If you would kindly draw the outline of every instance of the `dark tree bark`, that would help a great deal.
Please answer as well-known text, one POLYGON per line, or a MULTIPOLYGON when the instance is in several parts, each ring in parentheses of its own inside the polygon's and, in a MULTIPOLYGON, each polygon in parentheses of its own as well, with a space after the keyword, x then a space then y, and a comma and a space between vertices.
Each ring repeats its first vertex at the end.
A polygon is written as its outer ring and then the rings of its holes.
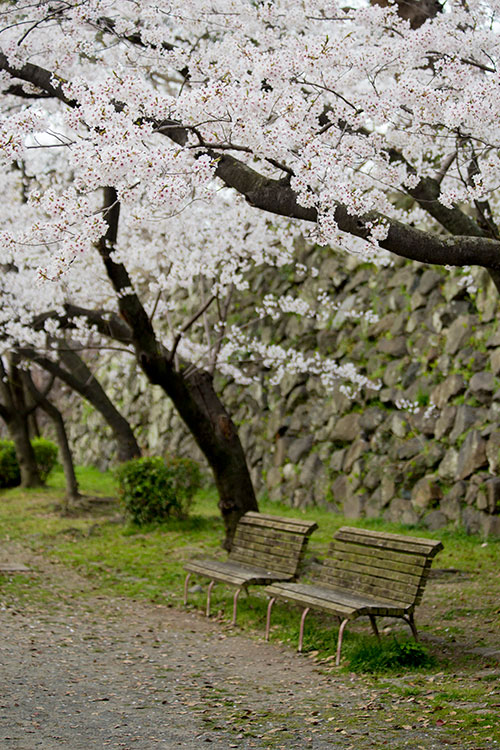
POLYGON ((43 486, 36 463, 33 448, 30 441, 30 436, 28 418, 30 411, 26 404, 22 377, 16 362, 12 356, 6 368, 0 357, 0 416, 4 419, 10 436, 14 443, 16 454, 20 469, 21 487, 34 487, 43 486))
POLYGON ((65 342, 55 342, 59 349, 60 362, 55 362, 32 349, 24 348, 19 349, 20 354, 25 358, 34 362, 51 374, 57 377, 89 402, 100 413, 111 429, 117 445, 118 460, 122 462, 141 456, 141 451, 129 423, 116 408, 98 381, 80 356, 65 342))
POLYGON ((36 387, 30 374, 24 373, 24 382, 34 401, 39 407, 43 409, 53 422, 55 427, 61 463, 62 463, 66 486, 65 499, 65 511, 72 505, 77 504, 81 497, 75 472, 73 458, 69 444, 65 427, 64 421, 60 412, 54 404, 36 387))
MULTIPOLYGON (((122 462, 141 456, 141 451, 131 427, 129 423, 116 408, 96 378, 81 357, 70 346, 66 347, 62 342, 59 348, 61 360, 77 381, 81 384, 78 391, 82 396, 88 400, 103 417, 111 429, 117 444, 118 460, 122 462)), ((71 378, 67 378, 65 382, 70 385, 69 381, 76 382, 71 378)))
POLYGON ((199 370, 190 378, 185 378, 179 373, 174 371, 165 355, 153 358, 146 356, 141 356, 141 366, 151 383, 159 385, 171 399, 178 412, 188 428, 211 467, 219 496, 218 506, 222 515, 226 534, 223 547, 230 550, 237 522, 244 513, 251 510, 258 511, 258 506, 242 446, 236 429, 213 387, 213 379, 209 373, 199 370))
POLYGON ((108 226, 106 234, 102 237, 98 248, 109 278, 117 296, 120 318, 116 320, 108 315, 101 319, 97 311, 92 311, 94 322, 102 333, 109 335, 111 329, 119 340, 133 345, 138 363, 152 384, 159 385, 170 398, 210 465, 219 494, 219 506, 225 526, 226 535, 224 545, 226 549, 230 549, 237 521, 246 511, 259 510, 244 453, 236 428, 213 388, 212 376, 204 371, 195 370, 191 376, 186 376, 183 364, 176 368, 174 352, 169 352, 157 338, 150 319, 133 289, 133 284, 124 265, 113 260, 112 254, 117 238, 120 207, 115 188, 106 188, 104 192, 104 213, 108 226))

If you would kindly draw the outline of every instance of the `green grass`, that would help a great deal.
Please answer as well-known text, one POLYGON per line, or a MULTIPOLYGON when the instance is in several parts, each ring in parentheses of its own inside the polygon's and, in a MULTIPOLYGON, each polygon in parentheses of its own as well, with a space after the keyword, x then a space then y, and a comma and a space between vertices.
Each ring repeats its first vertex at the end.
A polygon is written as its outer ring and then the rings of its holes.
POLYGON ((426 646, 407 638, 402 639, 392 638, 385 639, 379 642, 374 637, 361 639, 349 651, 349 669, 355 672, 379 673, 392 671, 400 672, 402 668, 428 668, 436 666, 437 659, 430 654, 426 646))

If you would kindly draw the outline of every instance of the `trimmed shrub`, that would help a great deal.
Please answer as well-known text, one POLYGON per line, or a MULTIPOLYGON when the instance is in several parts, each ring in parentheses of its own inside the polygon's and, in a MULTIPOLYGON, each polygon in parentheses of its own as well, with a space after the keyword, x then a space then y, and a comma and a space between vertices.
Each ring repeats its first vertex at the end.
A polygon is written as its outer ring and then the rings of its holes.
POLYGON ((170 470, 165 465, 162 459, 158 456, 133 459, 120 465, 116 471, 116 475, 119 485, 119 494, 127 513, 135 524, 141 525, 152 522, 165 520, 172 515, 182 515, 182 507, 176 496, 170 470))
POLYGON ((185 457, 179 457, 168 453, 165 459, 165 464, 170 473, 170 475, 176 497, 181 504, 183 513, 186 514, 190 508, 193 497, 203 484, 202 472, 198 463, 192 459, 185 457))
POLYGON ((0 488, 5 488, 17 486, 20 484, 20 470, 15 451, 14 443, 9 440, 0 440, 0 488))
POLYGON ((199 465, 191 459, 167 455, 164 461, 159 457, 145 457, 131 460, 122 464, 115 472, 119 483, 119 494, 127 513, 136 524, 142 524, 165 520, 173 515, 180 517, 186 516, 193 497, 202 484, 202 475, 199 465))
MULTIPOLYGON (((0 488, 4 488, 18 486, 21 480, 20 469, 15 450, 14 442, 10 440, 0 440, 0 488)), ((57 461, 58 449, 56 445, 50 441, 43 438, 36 438, 31 441, 35 455, 35 459, 41 479, 44 483, 48 476, 56 464, 57 461)))
POLYGON ((54 468, 57 462, 58 452, 58 447, 52 442, 42 437, 32 439, 31 443, 35 454, 35 459, 42 482, 45 482, 51 472, 54 468))

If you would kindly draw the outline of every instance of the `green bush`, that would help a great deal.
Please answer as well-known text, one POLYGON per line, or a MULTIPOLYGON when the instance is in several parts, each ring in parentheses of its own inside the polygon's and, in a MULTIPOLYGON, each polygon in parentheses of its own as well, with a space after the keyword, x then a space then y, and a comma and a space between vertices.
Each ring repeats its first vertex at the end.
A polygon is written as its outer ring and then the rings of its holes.
POLYGON ((17 486, 20 484, 20 471, 13 442, 9 440, 0 440, 0 488, 5 488, 17 486))
MULTIPOLYGON (((19 464, 17 458, 13 441, 9 440, 0 440, 0 488, 14 487, 19 485, 21 480, 19 464)), ((45 482, 48 476, 55 465, 57 460, 58 449, 56 445, 50 441, 43 438, 35 438, 32 442, 35 458, 41 480, 45 482)))
POLYGON ((170 472, 160 457, 143 457, 125 462, 116 469, 116 474, 119 485, 119 494, 127 513, 136 524, 140 525, 152 522, 165 520, 172 515, 182 515, 182 506, 176 495, 170 472))
POLYGON ((142 524, 164 520, 173 515, 180 517, 186 516, 193 497, 202 484, 201 470, 196 462, 188 458, 167 455, 164 462, 159 456, 133 459, 121 465, 116 471, 119 487, 119 494, 127 512, 135 523, 142 524))
POLYGON ((353 645, 349 651, 349 669, 354 672, 365 672, 374 673, 398 670, 402 668, 425 668, 433 666, 436 661, 423 644, 412 640, 398 641, 395 637, 391 640, 384 640, 380 641, 373 639, 365 638, 353 645))
POLYGON ((35 459, 42 482, 45 482, 50 473, 57 463, 58 451, 58 447, 52 442, 42 437, 31 440, 35 456, 35 459))
POLYGON ((182 458, 168 453, 165 459, 165 464, 170 473, 171 480, 173 485, 176 497, 180 502, 184 513, 187 513, 191 505, 192 500, 197 491, 201 488, 203 482, 201 470, 197 462, 187 457, 182 458))

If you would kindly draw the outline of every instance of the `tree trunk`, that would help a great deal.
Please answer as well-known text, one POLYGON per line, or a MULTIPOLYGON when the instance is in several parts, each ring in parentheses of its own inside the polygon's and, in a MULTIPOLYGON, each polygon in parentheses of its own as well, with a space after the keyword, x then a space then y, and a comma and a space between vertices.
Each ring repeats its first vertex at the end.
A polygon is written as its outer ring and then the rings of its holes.
POLYGON ((28 420, 25 414, 19 413, 6 420, 9 434, 14 443, 16 454, 20 469, 21 479, 21 487, 36 487, 43 486, 36 463, 33 448, 30 441, 29 434, 28 420))
POLYGON ((15 356, 11 355, 6 366, 0 357, 0 415, 6 423, 9 434, 14 443, 16 455, 19 464, 22 487, 35 487, 43 485, 36 463, 33 448, 30 441, 30 434, 28 418, 30 412, 26 404, 22 376, 17 364, 15 356))
POLYGON ((41 437, 41 434, 37 418, 36 411, 32 411, 28 416, 28 420, 30 439, 38 438, 41 437))
POLYGON ((51 360, 32 349, 25 347, 19 349, 21 356, 34 362, 45 370, 58 378, 88 401, 102 416, 111 429, 117 444, 117 452, 120 463, 141 456, 141 451, 133 432, 128 422, 117 410, 98 381, 82 359, 67 344, 59 342, 59 351, 61 360, 65 366, 51 360))
POLYGON ((57 408, 52 404, 48 405, 42 405, 43 408, 53 421, 55 426, 59 448, 61 461, 65 478, 66 487, 65 498, 65 507, 66 511, 71 505, 77 504, 79 499, 81 498, 74 468, 74 464, 63 419, 61 414, 57 408))
MULTIPOLYGON (((168 352, 157 339, 151 320, 135 292, 129 275, 123 263, 116 263, 111 254, 116 242, 120 209, 117 192, 114 188, 104 188, 105 213, 108 229, 97 245, 109 278, 116 292, 121 319, 127 324, 129 331, 124 332, 124 339, 133 344, 137 361, 151 383, 159 385, 170 398, 206 458, 213 472, 219 495, 219 505, 226 532, 224 547, 230 550, 237 522, 244 513, 258 508, 244 453, 235 427, 214 390, 212 377, 204 371, 196 370, 187 378, 182 367, 178 372, 175 368, 175 344, 172 352, 168 352)), ((108 321, 104 333, 110 335, 111 327, 108 321)))
POLYGON ((142 367, 150 382, 161 386, 173 403, 207 460, 213 473, 219 496, 218 506, 223 519, 225 530, 224 548, 230 551, 237 522, 246 511, 258 511, 258 506, 248 469, 244 452, 235 426, 214 390, 212 377, 206 371, 197 371, 188 379, 183 377, 182 373, 175 372, 165 357, 159 357, 152 360, 142 356, 141 361, 142 367))
POLYGON ((199 420, 189 426, 200 447, 209 460, 214 476, 219 496, 219 508, 226 528, 225 549, 230 549, 238 520, 246 511, 258 511, 258 506, 241 441, 233 422, 224 408, 213 387, 213 378, 207 372, 197 372, 190 385, 194 400, 206 408, 210 420, 213 426, 212 432, 207 436, 203 429, 197 430, 201 426, 199 420))
POLYGON ((76 353, 69 348, 63 349, 64 344, 59 350, 61 359, 81 385, 79 391, 101 414, 111 429, 117 444, 118 460, 122 462, 141 456, 141 451, 129 423, 119 412, 108 397, 104 390, 85 363, 76 353))
POLYGON ((66 486, 64 509, 68 510, 69 506, 77 503, 81 497, 75 472, 73 459, 68 440, 64 422, 61 413, 53 403, 36 387, 30 374, 24 372, 24 380, 27 388, 32 397, 35 401, 46 413, 54 423, 59 447, 59 452, 65 478, 66 486))

